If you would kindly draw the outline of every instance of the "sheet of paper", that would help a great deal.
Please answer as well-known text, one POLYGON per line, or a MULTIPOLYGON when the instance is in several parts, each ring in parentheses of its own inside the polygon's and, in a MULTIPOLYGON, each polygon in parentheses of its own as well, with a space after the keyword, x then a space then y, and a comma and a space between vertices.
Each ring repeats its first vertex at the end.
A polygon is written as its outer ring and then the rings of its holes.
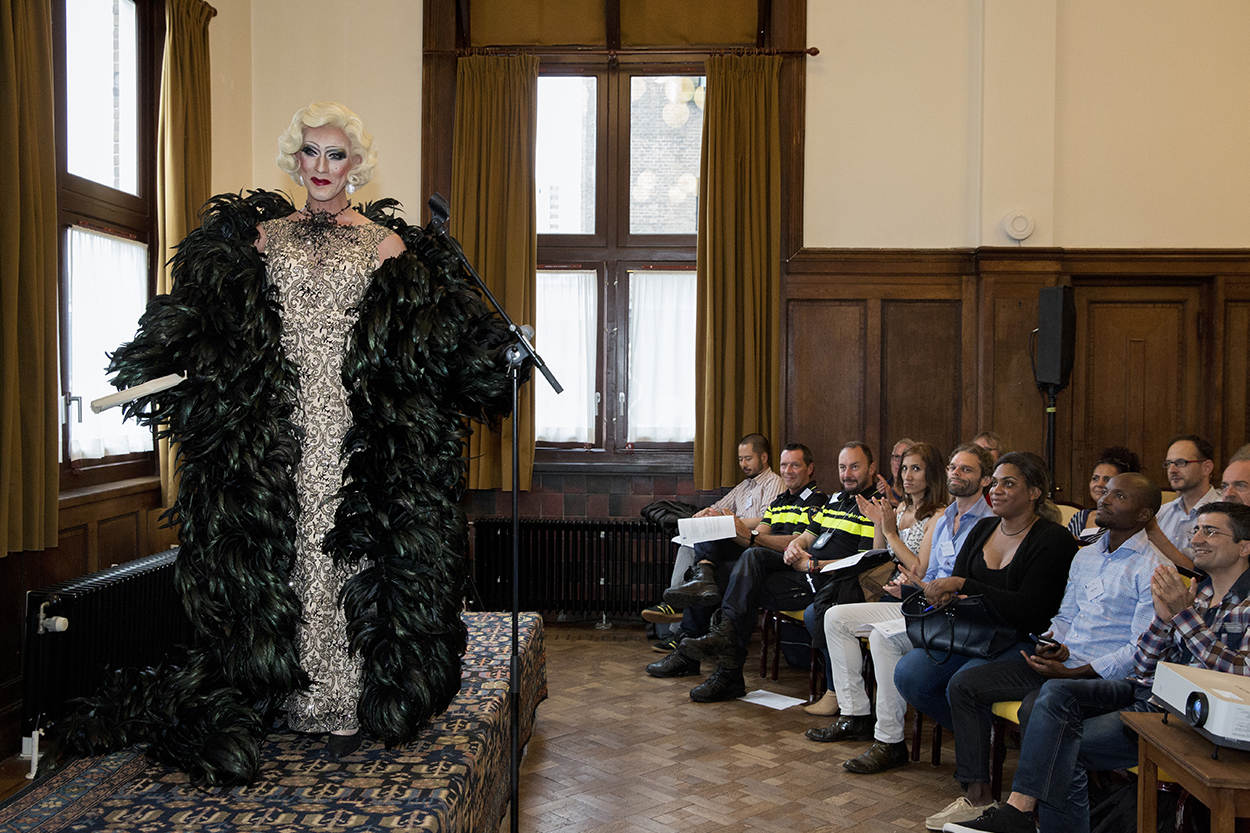
POLYGON ((761 689, 757 689, 748 693, 740 699, 776 710, 782 710, 807 702, 801 699, 787 696, 761 689))
POLYGON ((730 539, 736 535, 735 518, 730 515, 715 515, 701 518, 684 518, 678 520, 678 526, 679 534, 673 538, 673 542, 683 545, 691 546, 696 543, 715 540, 730 539))
POLYGON ((832 562, 827 564, 821 568, 820 572, 825 573, 832 572, 848 568, 856 565, 865 557, 874 555, 887 551, 879 549, 873 549, 860 552, 832 562))

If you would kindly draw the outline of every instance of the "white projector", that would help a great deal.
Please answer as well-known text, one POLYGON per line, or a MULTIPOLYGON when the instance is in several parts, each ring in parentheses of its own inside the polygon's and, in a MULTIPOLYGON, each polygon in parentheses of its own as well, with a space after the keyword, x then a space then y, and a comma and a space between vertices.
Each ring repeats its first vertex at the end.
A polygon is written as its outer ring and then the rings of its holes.
POLYGON ((1152 692, 1153 699, 1162 705, 1170 712, 1184 719, 1204 737, 1219 746, 1250 750, 1250 677, 1161 661, 1156 668, 1152 692))

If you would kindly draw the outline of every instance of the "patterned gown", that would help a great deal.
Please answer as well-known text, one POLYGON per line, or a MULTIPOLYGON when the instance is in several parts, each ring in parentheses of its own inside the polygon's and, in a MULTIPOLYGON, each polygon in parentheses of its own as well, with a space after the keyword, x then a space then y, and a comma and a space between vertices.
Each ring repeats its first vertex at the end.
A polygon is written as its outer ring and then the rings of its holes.
POLYGON ((295 422, 303 434, 301 458, 295 474, 298 504, 296 556, 290 580, 302 604, 303 621, 296 632, 300 664, 313 682, 309 690, 291 695, 287 705, 289 726, 296 731, 318 733, 358 728, 357 707, 361 689, 361 659, 349 654, 345 616, 338 597, 346 581, 366 565, 338 568, 323 550, 323 539, 333 525, 344 466, 340 451, 352 420, 341 378, 342 361, 356 312, 372 273, 378 268, 377 248, 390 231, 379 224, 341 225, 283 218, 261 223, 266 236, 265 259, 269 278, 277 288, 282 310, 282 346, 288 358, 299 368, 299 391, 295 422))

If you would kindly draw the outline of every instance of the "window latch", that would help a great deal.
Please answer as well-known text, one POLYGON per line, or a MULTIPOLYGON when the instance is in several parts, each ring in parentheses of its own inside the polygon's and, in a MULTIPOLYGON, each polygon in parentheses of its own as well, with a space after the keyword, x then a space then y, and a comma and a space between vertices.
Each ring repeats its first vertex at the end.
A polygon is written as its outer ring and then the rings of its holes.
POLYGON ((622 391, 618 393, 619 409, 618 416, 622 418, 626 416, 626 393, 622 391))
POLYGON ((83 420, 82 397, 71 395, 67 393, 64 397, 65 399, 65 418, 67 423, 71 422, 71 411, 76 405, 77 409, 77 423, 81 424, 83 420))
POLYGON ((601 396, 601 392, 596 391, 594 395, 594 416, 597 418, 600 414, 601 396))

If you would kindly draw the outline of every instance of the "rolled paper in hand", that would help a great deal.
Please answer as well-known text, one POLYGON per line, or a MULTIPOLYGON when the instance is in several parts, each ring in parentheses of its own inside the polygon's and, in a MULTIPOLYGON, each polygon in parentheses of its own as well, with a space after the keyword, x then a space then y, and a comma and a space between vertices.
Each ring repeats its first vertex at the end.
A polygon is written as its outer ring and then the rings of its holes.
POLYGON ((185 380, 186 376, 182 374, 174 373, 145 382, 92 401, 89 406, 93 412, 98 413, 141 397, 151 395, 173 387, 185 380))

